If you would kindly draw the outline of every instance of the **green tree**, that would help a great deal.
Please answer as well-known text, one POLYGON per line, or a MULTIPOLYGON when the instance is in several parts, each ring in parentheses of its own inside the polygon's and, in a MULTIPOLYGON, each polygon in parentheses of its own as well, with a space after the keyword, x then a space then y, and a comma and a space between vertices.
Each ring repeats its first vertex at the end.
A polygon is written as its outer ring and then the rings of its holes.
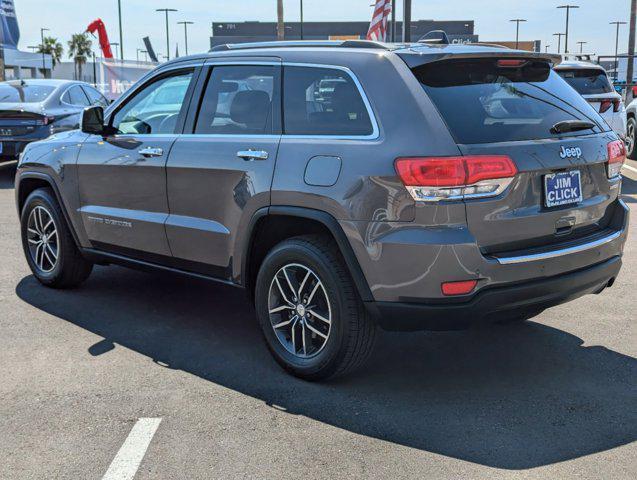
POLYGON ((52 67, 54 68, 60 62, 63 55, 64 51, 62 44, 58 42, 57 38, 51 37, 45 37, 43 43, 39 44, 37 48, 37 53, 42 53, 46 54, 51 55, 52 59, 52 67))
POLYGON ((73 34, 70 41, 68 42, 69 54, 69 58, 74 59, 76 78, 80 80, 82 79, 82 68, 86 63, 88 58, 92 52, 92 42, 86 33, 82 33, 78 34, 73 34))

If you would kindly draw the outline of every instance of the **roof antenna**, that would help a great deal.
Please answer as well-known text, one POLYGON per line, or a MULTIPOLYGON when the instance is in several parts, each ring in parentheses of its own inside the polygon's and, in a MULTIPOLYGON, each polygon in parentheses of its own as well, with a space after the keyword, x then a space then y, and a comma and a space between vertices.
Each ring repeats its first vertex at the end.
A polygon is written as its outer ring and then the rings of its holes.
POLYGON ((418 40, 418 43, 422 43, 436 45, 449 45, 450 43, 449 39, 445 31, 441 30, 435 30, 429 32, 423 36, 418 40))

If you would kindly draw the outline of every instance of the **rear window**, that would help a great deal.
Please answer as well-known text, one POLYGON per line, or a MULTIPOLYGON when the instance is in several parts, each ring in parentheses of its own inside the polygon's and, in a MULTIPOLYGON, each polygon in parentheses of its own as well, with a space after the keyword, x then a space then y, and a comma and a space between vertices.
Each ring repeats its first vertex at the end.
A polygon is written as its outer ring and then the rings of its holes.
POLYGON ((605 72, 598 69, 582 69, 566 70, 560 69, 556 72, 570 85, 579 93, 583 95, 601 94, 613 92, 613 89, 605 72))
POLYGON ((38 85, 22 84, 20 81, 15 83, 4 83, 0 84, 0 103, 38 103, 44 101, 56 88, 52 86, 38 85))
POLYGON ((550 67, 548 63, 540 61, 527 61, 518 67, 500 66, 497 59, 480 59, 476 60, 456 60, 429 63, 414 69, 414 73, 444 119, 458 144, 473 144, 553 138, 559 135, 551 133, 551 128, 557 123, 570 120, 582 120, 595 123, 600 128, 559 134, 572 136, 588 134, 601 131, 603 120, 580 95, 568 86, 550 67))

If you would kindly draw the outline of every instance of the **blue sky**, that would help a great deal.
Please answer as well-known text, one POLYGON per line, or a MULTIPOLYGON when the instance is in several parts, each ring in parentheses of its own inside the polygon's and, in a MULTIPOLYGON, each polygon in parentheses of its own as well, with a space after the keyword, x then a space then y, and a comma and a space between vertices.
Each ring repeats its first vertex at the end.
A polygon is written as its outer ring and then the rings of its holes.
MULTIPOLYGON (((183 29, 175 23, 185 19, 196 23, 190 27, 189 43, 190 53, 207 50, 211 21, 242 21, 247 20, 274 21, 276 17, 276 0, 122 0, 124 23, 124 43, 127 58, 135 58, 136 48, 142 48, 142 36, 149 35, 156 49, 165 54, 165 31, 163 14, 156 13, 154 9, 168 7, 180 9, 171 18, 171 57, 174 52, 175 41, 179 43, 183 55, 183 29)), ((515 38, 515 24, 508 22, 512 18, 525 18, 529 21, 521 26, 521 40, 541 40, 543 44, 556 44, 551 34, 564 31, 564 11, 554 8, 565 1, 545 0, 511 1, 483 0, 413 0, 413 19, 462 20, 475 20, 475 30, 482 40, 506 40, 515 38)), ((100 17, 106 23, 111 42, 118 42, 117 0, 14 0, 21 30, 21 47, 26 50, 26 46, 39 44, 40 27, 51 28, 50 34, 62 40, 65 46, 72 33, 80 32, 95 18, 100 17)), ((575 41, 588 41, 587 51, 600 54, 614 54, 615 30, 609 23, 616 20, 629 21, 629 0, 568 0, 582 8, 572 11, 570 50, 576 49, 575 41)), ((373 0, 304 0, 304 14, 307 21, 367 20, 371 19, 373 0)), ((299 19, 299 0, 284 0, 285 18, 294 21, 299 19)), ((620 51, 626 51, 628 31, 624 25, 620 35, 620 51)), ((403 11, 399 4, 398 15, 403 11)))

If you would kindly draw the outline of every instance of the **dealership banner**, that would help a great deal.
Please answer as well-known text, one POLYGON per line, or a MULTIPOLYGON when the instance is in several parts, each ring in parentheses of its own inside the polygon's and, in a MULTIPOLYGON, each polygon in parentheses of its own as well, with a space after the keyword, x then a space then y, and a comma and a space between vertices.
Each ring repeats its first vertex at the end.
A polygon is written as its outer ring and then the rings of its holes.
POLYGON ((20 38, 20 33, 15 10, 14 1, 12 0, 0 0, 0 43, 5 48, 16 49, 20 38))
POLYGON ((97 86, 108 99, 113 100, 117 98, 131 87, 140 79, 152 70, 156 65, 144 62, 121 61, 113 60, 111 61, 103 59, 99 64, 97 86))

